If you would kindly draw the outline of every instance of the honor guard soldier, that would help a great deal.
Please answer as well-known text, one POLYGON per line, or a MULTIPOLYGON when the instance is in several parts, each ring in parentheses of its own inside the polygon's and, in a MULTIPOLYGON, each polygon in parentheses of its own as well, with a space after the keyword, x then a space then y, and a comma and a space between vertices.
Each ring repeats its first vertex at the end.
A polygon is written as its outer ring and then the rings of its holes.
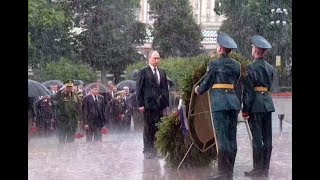
POLYGON ((272 119, 271 114, 275 111, 273 102, 271 97, 269 93, 272 82, 273 84, 274 71, 273 67, 264 59, 267 49, 271 48, 270 44, 264 37, 257 35, 253 35, 251 39, 253 45, 252 50, 252 55, 254 60, 248 67, 248 75, 244 79, 243 99, 243 103, 242 116, 247 119, 252 133, 253 141, 252 139, 253 151, 253 169, 249 172, 244 172, 245 176, 268 176, 269 167, 272 148, 272 119))
POLYGON ((228 56, 232 49, 237 48, 237 44, 228 34, 222 33, 218 35, 217 40, 218 45, 217 52, 219 54, 219 58, 208 62, 208 68, 203 80, 200 85, 195 88, 195 92, 200 95, 209 90, 209 94, 211 105, 211 110, 214 121, 214 126, 217 138, 218 154, 218 174, 208 177, 208 179, 232 179, 235 159, 237 151, 237 143, 236 138, 238 115, 241 108, 241 103, 235 91, 235 87, 238 87, 237 84, 241 75, 240 72, 241 68, 240 63, 236 61, 228 56))

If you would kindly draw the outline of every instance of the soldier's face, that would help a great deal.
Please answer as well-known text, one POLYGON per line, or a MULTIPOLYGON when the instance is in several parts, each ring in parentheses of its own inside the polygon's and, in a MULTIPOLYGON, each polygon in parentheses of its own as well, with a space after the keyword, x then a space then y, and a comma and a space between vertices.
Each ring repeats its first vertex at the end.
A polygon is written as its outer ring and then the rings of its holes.
POLYGON ((66 89, 67 92, 72 92, 73 88, 73 86, 67 86, 66 89))
POLYGON ((149 59, 149 63, 153 66, 155 67, 159 67, 161 61, 160 56, 157 52, 153 52, 150 57, 149 59))

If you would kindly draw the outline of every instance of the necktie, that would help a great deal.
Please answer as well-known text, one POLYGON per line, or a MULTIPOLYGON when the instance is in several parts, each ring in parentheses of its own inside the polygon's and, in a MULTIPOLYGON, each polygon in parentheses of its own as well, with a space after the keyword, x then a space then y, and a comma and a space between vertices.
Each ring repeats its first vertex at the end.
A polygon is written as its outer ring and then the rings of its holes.
POLYGON ((160 83, 157 72, 157 68, 154 68, 154 73, 156 80, 158 86, 160 83))

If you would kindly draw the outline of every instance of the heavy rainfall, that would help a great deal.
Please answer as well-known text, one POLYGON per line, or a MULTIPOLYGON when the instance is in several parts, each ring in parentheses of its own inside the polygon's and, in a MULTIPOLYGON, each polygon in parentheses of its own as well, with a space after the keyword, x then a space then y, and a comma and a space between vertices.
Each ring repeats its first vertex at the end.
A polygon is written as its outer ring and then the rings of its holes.
POLYGON ((256 0, 244 1, 210 0, 28 0, 28 180, 94 180, 99 179, 154 180, 255 179, 292 179, 292 29, 291 0, 275 1, 256 0))

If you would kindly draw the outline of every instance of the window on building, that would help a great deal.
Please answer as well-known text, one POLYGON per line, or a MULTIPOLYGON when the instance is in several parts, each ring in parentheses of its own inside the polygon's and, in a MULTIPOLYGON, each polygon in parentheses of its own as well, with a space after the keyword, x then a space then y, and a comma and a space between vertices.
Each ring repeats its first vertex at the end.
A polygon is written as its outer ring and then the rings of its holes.
POLYGON ((207 13, 206 18, 206 22, 210 22, 210 15, 211 17, 210 13, 207 13))
POLYGON ((207 9, 211 9, 211 4, 212 2, 211 1, 213 0, 207 0, 207 9))
POLYGON ((196 23, 200 23, 198 21, 198 14, 194 14, 194 18, 196 23))
POLYGON ((150 6, 148 2, 147 6, 147 10, 148 14, 147 12, 148 21, 151 22, 154 20, 152 16, 152 15, 149 14, 150 10, 150 6))
POLYGON ((199 4, 198 0, 195 0, 194 8, 197 9, 199 9, 199 4))
POLYGON ((215 22, 218 22, 219 20, 219 16, 217 15, 215 15, 215 22))

